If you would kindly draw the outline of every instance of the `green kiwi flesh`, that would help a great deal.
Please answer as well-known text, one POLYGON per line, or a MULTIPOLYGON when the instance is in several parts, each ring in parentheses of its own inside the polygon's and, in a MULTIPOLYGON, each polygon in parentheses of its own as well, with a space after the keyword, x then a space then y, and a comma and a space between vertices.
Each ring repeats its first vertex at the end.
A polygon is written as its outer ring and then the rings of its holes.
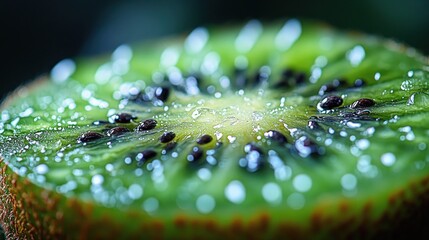
POLYGON ((428 60, 415 50, 391 41, 365 35, 340 32, 321 25, 291 19, 285 22, 263 25, 258 21, 252 20, 242 28, 197 29, 183 39, 175 38, 133 46, 121 45, 109 57, 61 61, 45 79, 19 89, 2 104, 0 120, 0 222, 8 239, 89 239, 116 236, 122 238, 188 238, 195 237, 272 238, 283 236, 294 238, 326 238, 334 236, 344 238, 369 238, 387 234, 397 234, 398 228, 419 230, 425 220, 422 213, 429 201, 429 73, 428 60))

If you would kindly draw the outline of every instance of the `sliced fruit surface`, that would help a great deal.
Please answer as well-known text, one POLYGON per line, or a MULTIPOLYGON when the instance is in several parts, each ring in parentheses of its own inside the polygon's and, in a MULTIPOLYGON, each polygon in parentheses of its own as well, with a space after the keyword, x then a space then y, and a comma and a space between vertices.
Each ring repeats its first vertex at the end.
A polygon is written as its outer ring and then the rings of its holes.
MULTIPOLYGON (((327 229, 344 220, 356 230, 366 217, 369 224, 381 219, 388 213, 395 218, 402 213, 395 204, 407 200, 420 207, 418 198, 427 193, 429 170, 429 83, 428 60, 413 49, 387 40, 365 35, 339 32, 325 26, 291 19, 283 23, 265 25, 254 20, 239 28, 208 29, 199 27, 182 39, 173 39, 133 46, 121 45, 111 55, 74 61, 67 59, 57 64, 47 78, 21 88, 5 101, 1 109, 0 140, 3 173, 0 177, 3 207, 7 210, 25 198, 44 198, 30 195, 31 191, 55 197, 52 212, 39 212, 25 219, 35 226, 45 226, 43 215, 56 214, 50 221, 58 222, 56 228, 72 229, 75 208, 89 210, 82 216, 99 214, 121 226, 121 233, 135 231, 143 223, 156 221, 165 232, 173 233, 193 220, 205 222, 204 229, 252 229, 252 223, 276 233, 284 231, 290 234, 295 229, 317 228, 318 224, 327 229), (13 196, 12 174, 25 194, 13 196), (330 223, 324 216, 332 218, 330 223)), ((5 213, 2 220, 7 231, 14 231, 5 213)), ((320 233, 331 230, 314 230, 320 233)))

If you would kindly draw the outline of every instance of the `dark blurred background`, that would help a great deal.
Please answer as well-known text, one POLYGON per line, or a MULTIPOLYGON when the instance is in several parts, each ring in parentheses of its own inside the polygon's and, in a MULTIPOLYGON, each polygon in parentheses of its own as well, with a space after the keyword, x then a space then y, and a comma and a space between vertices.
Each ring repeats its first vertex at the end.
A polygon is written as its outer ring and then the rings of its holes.
POLYGON ((49 71, 56 63, 65 58, 72 58, 110 51, 122 43, 126 43, 191 31, 194 27, 245 21, 254 18, 265 20, 273 20, 294 17, 320 20, 345 30, 356 30, 392 38, 415 47, 429 56, 429 0, 361 0, 357 1, 343 0, 293 0, 264 1, 226 0, 149 0, 144 1, 130 0, 115 1, 111 0, 64 0, 58 1, 2 0, 0 4, 1 33, 0 38, 1 61, 0 68, 0 98, 21 84, 49 71))

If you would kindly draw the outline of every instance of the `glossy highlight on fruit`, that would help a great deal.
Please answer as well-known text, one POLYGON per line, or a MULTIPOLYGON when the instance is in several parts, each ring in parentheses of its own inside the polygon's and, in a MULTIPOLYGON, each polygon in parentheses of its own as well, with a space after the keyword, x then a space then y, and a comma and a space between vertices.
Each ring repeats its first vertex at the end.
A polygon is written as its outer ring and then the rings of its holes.
POLYGON ((161 238, 291 239, 370 238, 397 236, 420 236, 428 225, 429 193, 429 73, 428 60, 413 49, 391 41, 365 35, 344 33, 315 23, 290 19, 284 22, 265 24, 253 19, 242 27, 197 28, 184 38, 176 38, 136 45, 121 45, 112 54, 91 59, 63 60, 54 67, 49 76, 19 89, 2 103, 0 121, 0 222, 8 239, 104 239, 113 237, 122 239, 161 238))

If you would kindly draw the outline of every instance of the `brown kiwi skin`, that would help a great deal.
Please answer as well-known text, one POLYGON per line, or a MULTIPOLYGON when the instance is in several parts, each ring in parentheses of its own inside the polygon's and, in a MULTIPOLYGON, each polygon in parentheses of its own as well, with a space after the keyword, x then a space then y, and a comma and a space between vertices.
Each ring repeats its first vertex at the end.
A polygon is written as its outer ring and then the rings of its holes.
POLYGON ((375 219, 372 215, 372 203, 369 199, 362 207, 358 213, 351 211, 353 203, 346 199, 336 202, 321 204, 315 207, 306 226, 291 222, 284 222, 272 223, 270 215, 264 212, 260 212, 248 219, 242 219, 238 215, 225 224, 208 217, 197 217, 181 213, 176 214, 172 219, 163 220, 148 216, 140 212, 123 211, 116 209, 109 209, 73 198, 68 198, 52 191, 35 186, 28 180, 15 173, 0 159, 0 201, 0 223, 6 232, 6 239, 109 239, 113 236, 120 239, 186 239, 198 237, 206 239, 217 239, 221 238, 236 239, 277 239, 281 238, 300 239, 404 239, 429 237, 429 233, 426 229, 429 222, 429 176, 411 181, 402 188, 390 194, 387 200, 389 208, 375 219), (135 227, 129 229, 129 223, 135 223, 135 227))

